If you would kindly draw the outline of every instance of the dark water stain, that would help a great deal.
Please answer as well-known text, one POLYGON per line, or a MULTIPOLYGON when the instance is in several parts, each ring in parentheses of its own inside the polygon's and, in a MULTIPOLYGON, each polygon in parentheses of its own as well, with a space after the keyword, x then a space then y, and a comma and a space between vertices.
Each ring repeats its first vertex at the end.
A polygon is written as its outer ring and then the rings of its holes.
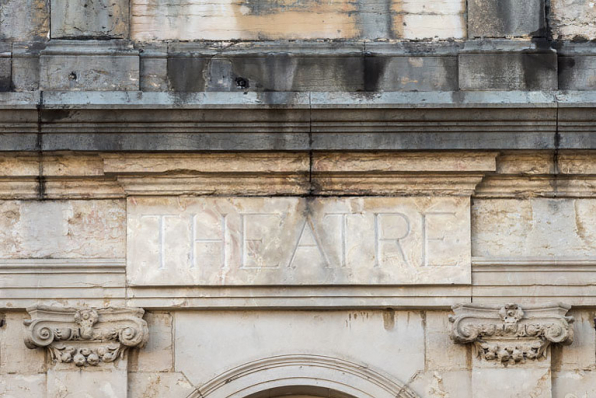
POLYGON ((365 56, 363 59, 364 66, 363 69, 363 74, 364 92, 374 92, 381 91, 380 83, 382 82, 382 78, 385 72, 386 66, 387 68, 388 58, 386 57, 365 56))
POLYGON ((205 85, 204 70, 208 63, 205 58, 197 57, 190 57, 186 58, 168 58, 167 63, 167 74, 168 80, 173 91, 186 92, 199 92, 205 90, 205 85))

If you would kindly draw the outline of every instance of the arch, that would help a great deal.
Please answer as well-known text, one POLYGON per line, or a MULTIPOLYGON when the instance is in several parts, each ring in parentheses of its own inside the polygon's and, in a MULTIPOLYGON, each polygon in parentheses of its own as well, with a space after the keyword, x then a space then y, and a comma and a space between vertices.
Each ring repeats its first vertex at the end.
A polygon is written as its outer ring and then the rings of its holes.
POLYGON ((419 398, 414 392, 403 384, 393 380, 386 376, 363 365, 357 364, 337 358, 313 355, 285 355, 262 359, 242 365, 221 374, 203 385, 192 394, 189 398, 246 398, 265 391, 282 388, 290 388, 309 387, 326 389, 337 392, 351 398, 419 398))

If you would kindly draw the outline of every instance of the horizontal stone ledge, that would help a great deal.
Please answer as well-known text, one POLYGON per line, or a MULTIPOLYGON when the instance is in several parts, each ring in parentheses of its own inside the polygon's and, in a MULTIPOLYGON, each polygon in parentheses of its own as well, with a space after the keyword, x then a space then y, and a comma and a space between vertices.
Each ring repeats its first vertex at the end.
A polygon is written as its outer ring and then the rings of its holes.
POLYGON ((354 93, 209 93, 69 92, 0 93, 0 151, 55 151, 66 150, 89 151, 242 151, 409 150, 596 149, 596 92, 530 92, 516 91, 512 92, 354 93))

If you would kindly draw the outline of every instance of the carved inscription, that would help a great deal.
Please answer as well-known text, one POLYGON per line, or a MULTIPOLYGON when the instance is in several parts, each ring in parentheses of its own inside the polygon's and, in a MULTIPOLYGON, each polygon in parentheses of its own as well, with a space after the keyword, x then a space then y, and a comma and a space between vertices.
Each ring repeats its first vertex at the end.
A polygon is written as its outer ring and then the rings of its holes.
POLYGON ((257 285, 328 284, 369 284, 470 283, 470 231, 469 200, 465 198, 323 198, 315 199, 293 198, 130 198, 128 209, 128 275, 132 284, 257 285))

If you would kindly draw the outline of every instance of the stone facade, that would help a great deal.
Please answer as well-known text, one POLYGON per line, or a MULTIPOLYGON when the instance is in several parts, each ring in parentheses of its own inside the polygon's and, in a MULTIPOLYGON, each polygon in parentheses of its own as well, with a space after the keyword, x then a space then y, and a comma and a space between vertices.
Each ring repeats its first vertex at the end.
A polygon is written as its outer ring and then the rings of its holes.
POLYGON ((596 66, 592 2, 585 0, 518 1, 484 0, 175 0, 0 0, 0 396, 10 398, 232 398, 596 398, 596 66))

